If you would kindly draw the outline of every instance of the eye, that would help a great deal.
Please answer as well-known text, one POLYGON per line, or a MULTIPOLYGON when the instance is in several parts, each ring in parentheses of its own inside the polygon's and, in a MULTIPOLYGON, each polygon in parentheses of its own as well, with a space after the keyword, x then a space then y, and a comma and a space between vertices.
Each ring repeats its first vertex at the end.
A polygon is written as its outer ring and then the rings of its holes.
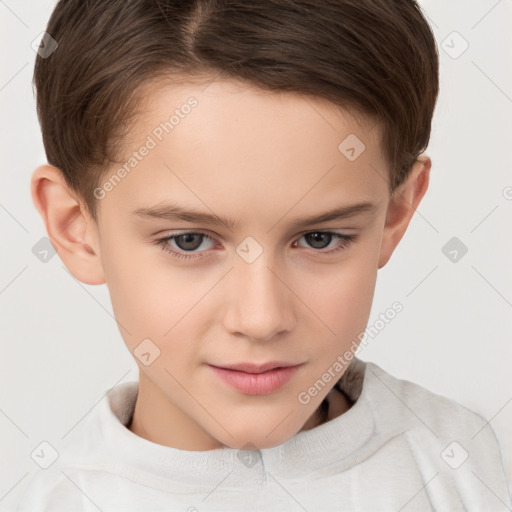
MULTIPOLYGON (((357 235, 348 235, 340 233, 328 231, 315 231, 306 233, 301 236, 301 240, 303 237, 313 249, 326 249, 332 242, 336 242, 331 250, 323 251, 316 250, 315 252, 323 255, 336 253, 339 251, 347 249, 349 245, 357 239, 357 235)), ((299 242, 295 242, 294 245, 298 243, 299 242)))
MULTIPOLYGON (((186 233, 174 234, 156 241, 157 245, 160 245, 163 251, 171 253, 175 257, 186 259, 199 257, 195 253, 189 254, 185 254, 196 250, 202 243, 204 239, 214 242, 211 238, 205 234, 198 232, 184 232, 186 233), (174 242, 179 250, 178 251, 171 249, 170 242, 174 242)), ((203 250, 198 252, 204 252, 203 250)))
MULTIPOLYGON (((207 251, 196 251, 206 239, 214 244, 214 240, 209 236, 200 232, 185 232, 183 233, 175 234, 156 240, 155 244, 161 246, 162 250, 169 253, 175 257, 186 259, 204 257, 200 254, 207 251), (173 242, 177 250, 172 247, 173 242)), ((316 254, 325 255, 329 255, 347 249, 358 237, 358 235, 348 235, 340 233, 328 231, 314 231, 303 234, 299 240, 304 238, 316 254), (334 247, 326 251, 322 250, 328 247, 335 241, 334 247)), ((292 246, 297 247, 297 241, 292 246)))

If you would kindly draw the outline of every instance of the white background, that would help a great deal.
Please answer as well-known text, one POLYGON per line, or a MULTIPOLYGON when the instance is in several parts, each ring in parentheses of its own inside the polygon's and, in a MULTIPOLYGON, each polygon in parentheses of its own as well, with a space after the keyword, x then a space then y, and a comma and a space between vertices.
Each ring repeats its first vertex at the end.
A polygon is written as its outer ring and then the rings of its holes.
MULTIPOLYGON (((507 475, 512 482, 512 378, 511 374, 512 246, 512 180, 511 169, 512 79, 511 30, 512 0, 421 1, 435 34, 441 59, 441 87, 428 154, 433 160, 430 188, 406 234, 388 265, 380 270, 370 324, 397 299, 405 309, 360 352, 359 357, 374 362, 397 377, 410 380, 479 412, 491 422, 502 448, 507 475), (455 264, 443 254, 442 248, 454 235, 468 247, 468 253, 455 264), (451 57, 461 51, 463 42, 454 30, 470 45, 458 58, 451 57)), ((55 2, 1 0, 0 4, 2 65, 0 71, 1 137, 0 225, 2 246, 0 272, 1 344, 0 375, 0 510, 10 510, 23 484, 38 467, 29 454, 45 439, 58 450, 63 437, 91 410, 109 388, 122 381, 137 379, 137 368, 124 345, 113 316, 106 286, 86 286, 70 276, 57 255, 44 264, 32 254, 32 248, 47 232, 30 199, 29 182, 33 169, 45 161, 31 84, 35 54, 30 44, 44 29, 55 2)))

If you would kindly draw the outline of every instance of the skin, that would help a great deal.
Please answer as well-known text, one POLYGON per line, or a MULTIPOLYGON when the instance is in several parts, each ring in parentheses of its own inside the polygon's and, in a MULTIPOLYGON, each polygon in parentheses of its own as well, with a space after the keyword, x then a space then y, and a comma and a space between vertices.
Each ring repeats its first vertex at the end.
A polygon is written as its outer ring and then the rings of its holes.
MULTIPOLYGON (((136 119, 126 139, 129 150, 136 151, 157 126, 192 95, 199 104, 120 182, 98 202, 98 223, 93 221, 79 196, 67 187, 59 170, 47 164, 34 170, 31 185, 33 202, 43 219, 50 239, 68 270, 84 284, 107 284, 123 340, 131 353, 148 337, 161 353, 148 367, 135 358, 139 368, 139 393, 130 431, 152 442, 185 450, 209 450, 226 446, 267 448, 282 444, 299 432, 319 426, 318 406, 326 395, 331 403, 329 421, 347 411, 351 405, 333 386, 347 366, 306 405, 297 399, 300 392, 307 391, 351 344, 367 326, 378 270, 388 262, 428 187, 431 160, 423 155, 413 166, 407 180, 391 195, 387 179, 387 164, 381 151, 379 126, 337 109, 324 99, 265 92, 249 85, 217 80, 208 85, 188 84, 154 87, 143 115, 136 119), (275 361, 303 363, 291 380, 276 392, 254 397, 233 389, 218 378, 207 364, 275 361), (175 220, 137 218, 131 211, 169 200, 190 208, 232 219, 239 225, 231 229, 222 224, 211 226, 175 220), (212 238, 194 238, 196 259, 181 260, 162 250, 154 241, 174 233, 198 230, 212 238), (365 201, 375 204, 374 211, 297 229, 293 218, 318 215, 336 207, 365 201), (321 230, 357 235, 357 239, 334 254, 321 254, 340 246, 336 238, 327 236, 322 247, 303 235, 321 230), (349 134, 355 134, 367 147, 352 163, 337 148, 349 134), (250 235, 264 250, 256 260, 248 264, 235 250, 250 235)), ((170 248, 186 254, 187 245, 169 241, 170 248)), ((115 164, 105 180, 121 165, 115 164)))

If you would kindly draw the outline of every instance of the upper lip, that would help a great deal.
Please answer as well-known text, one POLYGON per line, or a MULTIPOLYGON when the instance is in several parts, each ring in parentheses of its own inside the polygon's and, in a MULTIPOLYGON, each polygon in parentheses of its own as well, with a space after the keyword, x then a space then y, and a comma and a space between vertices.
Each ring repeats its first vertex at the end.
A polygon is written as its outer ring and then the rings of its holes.
POLYGON ((220 368, 227 369, 237 371, 241 371, 247 373, 254 373, 252 374, 262 373, 276 368, 285 367, 298 366, 298 363, 293 363, 278 361, 273 361, 265 363, 260 364, 248 363, 237 363, 233 364, 211 365, 220 368))

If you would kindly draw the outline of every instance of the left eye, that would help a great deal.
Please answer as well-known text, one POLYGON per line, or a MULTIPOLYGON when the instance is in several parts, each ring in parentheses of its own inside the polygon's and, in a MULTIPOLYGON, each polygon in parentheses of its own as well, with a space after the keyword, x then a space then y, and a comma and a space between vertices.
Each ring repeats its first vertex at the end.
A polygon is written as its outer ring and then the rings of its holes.
MULTIPOLYGON (((206 234, 198 232, 184 232, 186 233, 175 234, 156 240, 155 243, 161 246, 162 250, 170 253, 174 256, 180 258, 198 258, 197 252, 201 253, 207 251, 196 251, 202 244, 205 239, 208 240, 214 244, 214 240, 206 234), (170 242, 174 243, 178 250, 172 248, 170 242)), ((348 247, 351 243, 357 239, 357 235, 347 235, 339 233, 327 231, 314 231, 302 235, 299 240, 302 238, 306 239, 308 244, 313 248, 315 253, 324 255, 335 253, 348 247), (324 249, 330 245, 333 241, 337 242, 332 250, 324 251, 318 249, 324 249)), ((294 242, 296 247, 298 242, 294 242)))
POLYGON ((313 248, 318 249, 324 249, 328 246, 331 241, 341 238, 346 241, 346 235, 342 235, 337 233, 329 232, 310 232, 312 233, 307 233, 301 237, 306 239, 308 244, 311 244, 313 248))

